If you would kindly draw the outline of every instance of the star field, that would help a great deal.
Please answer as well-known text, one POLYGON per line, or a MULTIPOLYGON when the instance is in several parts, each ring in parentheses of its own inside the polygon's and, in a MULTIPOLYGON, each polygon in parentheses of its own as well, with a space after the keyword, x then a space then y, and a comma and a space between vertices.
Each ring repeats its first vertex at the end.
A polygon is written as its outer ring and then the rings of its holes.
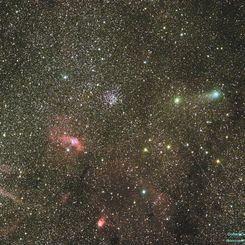
POLYGON ((0 244, 39 245, 210 245, 232 244, 226 241, 230 232, 245 232, 245 164, 244 136, 245 118, 244 47, 245 37, 244 20, 245 6, 243 1, 219 1, 139 0, 134 1, 88 0, 30 0, 26 1, 0 1, 1 14, 0 63, 0 109, 0 244))

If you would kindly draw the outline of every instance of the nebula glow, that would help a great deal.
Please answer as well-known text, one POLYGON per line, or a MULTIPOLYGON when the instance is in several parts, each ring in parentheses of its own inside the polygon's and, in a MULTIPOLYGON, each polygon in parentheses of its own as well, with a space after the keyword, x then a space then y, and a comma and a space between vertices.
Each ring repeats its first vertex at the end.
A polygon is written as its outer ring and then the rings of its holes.
POLYGON ((97 227, 101 229, 102 228, 106 225, 106 219, 103 215, 102 218, 101 216, 97 222, 97 227))
POLYGON ((59 140, 61 142, 62 146, 66 148, 67 147, 69 148, 70 147, 75 149, 77 153, 83 152, 85 148, 81 141, 77 138, 72 136, 66 135, 64 135, 60 137, 59 140))

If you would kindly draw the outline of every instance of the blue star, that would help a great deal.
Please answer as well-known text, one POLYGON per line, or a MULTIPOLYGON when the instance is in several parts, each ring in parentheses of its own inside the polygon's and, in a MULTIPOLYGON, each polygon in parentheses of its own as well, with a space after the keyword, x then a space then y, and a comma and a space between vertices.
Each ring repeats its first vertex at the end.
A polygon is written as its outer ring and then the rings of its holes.
POLYGON ((222 96, 222 92, 218 90, 212 90, 209 94, 209 98, 212 100, 217 100, 221 98, 222 96))

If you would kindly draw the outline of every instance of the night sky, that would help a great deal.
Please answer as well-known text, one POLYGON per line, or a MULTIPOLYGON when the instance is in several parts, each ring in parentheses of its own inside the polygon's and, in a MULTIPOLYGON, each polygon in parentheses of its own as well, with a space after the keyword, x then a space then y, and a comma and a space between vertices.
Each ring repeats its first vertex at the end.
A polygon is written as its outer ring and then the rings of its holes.
POLYGON ((241 0, 183 0, 18 0, 0 0, 0 172, 0 245, 216 245, 227 244, 228 232, 245 232, 245 44, 245 2, 241 0))

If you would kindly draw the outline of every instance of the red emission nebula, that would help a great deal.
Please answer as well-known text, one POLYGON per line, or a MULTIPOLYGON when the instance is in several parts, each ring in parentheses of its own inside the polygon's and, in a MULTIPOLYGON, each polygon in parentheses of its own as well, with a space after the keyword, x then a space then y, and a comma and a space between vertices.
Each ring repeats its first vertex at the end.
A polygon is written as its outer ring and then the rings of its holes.
POLYGON ((49 146, 48 147, 48 154, 52 160, 55 165, 59 163, 72 165, 77 157, 85 152, 85 142, 84 138, 81 134, 80 129, 73 125, 73 124, 69 118, 62 116, 64 117, 56 117, 53 122, 48 131, 49 146))

